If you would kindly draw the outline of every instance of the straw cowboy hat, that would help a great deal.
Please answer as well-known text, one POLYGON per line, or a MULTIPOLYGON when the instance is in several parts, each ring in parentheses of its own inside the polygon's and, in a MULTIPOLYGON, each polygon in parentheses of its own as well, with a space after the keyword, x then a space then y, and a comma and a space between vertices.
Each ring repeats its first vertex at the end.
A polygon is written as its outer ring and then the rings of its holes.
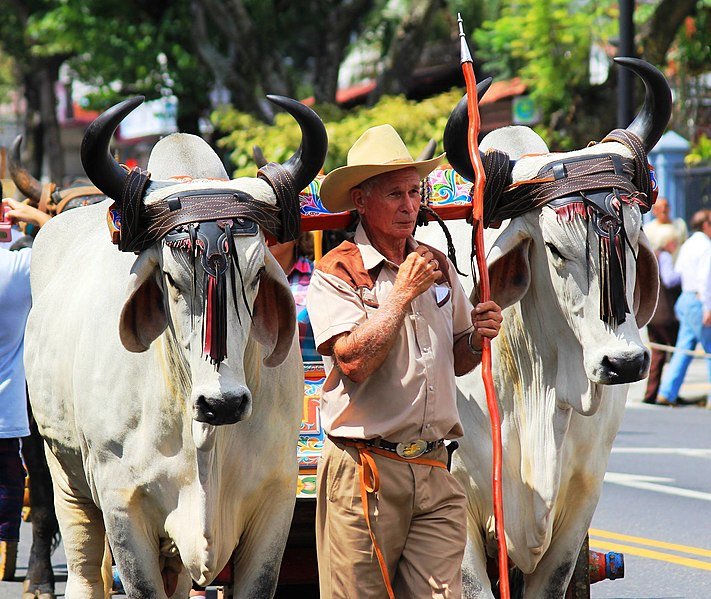
POLYGON ((445 154, 423 161, 414 160, 396 130, 389 124, 369 128, 361 135, 348 152, 347 164, 330 172, 323 180, 320 187, 320 196, 323 204, 331 213, 354 209, 350 194, 350 190, 366 180, 377 175, 409 167, 416 168, 421 178, 425 177, 440 164, 445 154))

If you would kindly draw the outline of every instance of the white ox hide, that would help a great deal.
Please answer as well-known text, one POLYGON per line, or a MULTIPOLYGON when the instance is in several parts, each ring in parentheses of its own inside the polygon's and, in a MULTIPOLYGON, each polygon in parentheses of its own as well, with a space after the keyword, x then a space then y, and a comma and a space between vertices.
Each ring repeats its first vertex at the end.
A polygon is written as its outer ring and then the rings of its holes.
MULTIPOLYGON (((27 326, 25 360, 33 411, 45 440, 55 493, 55 501, 69 567, 66 595, 68 599, 104 598, 110 575, 101 569, 112 564, 104 553, 105 533, 130 598, 165 598, 175 587, 174 597, 187 598, 192 578, 202 585, 212 581, 236 549, 235 570, 236 597, 268 597, 273 593, 295 501, 296 460, 295 454, 303 389, 301 361, 294 324, 294 306, 286 278, 267 248, 263 234, 235 237, 247 302, 255 311, 252 325, 237 289, 241 312, 241 325, 229 296, 227 357, 218 370, 202 357, 200 310, 191 324, 192 271, 185 251, 158 242, 138 255, 120 252, 110 241, 106 226, 107 202, 62 214, 43 227, 33 247, 32 269, 33 306, 27 326), (229 413, 220 427, 195 420, 199 410, 229 413), (263 363, 271 353, 271 368, 263 363)), ((216 154, 198 137, 176 134, 156 144, 149 165, 154 178, 189 175, 201 178, 228 179, 216 154)), ((205 181, 208 187, 226 185, 246 191, 260 201, 275 203, 274 191, 262 180, 240 179, 229 182, 205 181)))
MULTIPOLYGON (((624 205, 625 226, 634 254, 627 247, 627 305, 635 307, 624 323, 613 329, 600 320, 598 236, 590 234, 590 273, 588 285, 585 220, 578 216, 566 222, 549 206, 510 220, 498 231, 487 230, 487 249, 493 299, 504 308, 502 330, 492 344, 494 381, 502 418, 505 525, 510 560, 524 573, 526 599, 563 598, 577 556, 598 501, 609 454, 623 414, 629 384, 614 384, 644 378, 650 360, 637 329, 647 323, 656 305, 658 278, 656 261, 642 230, 639 207, 624 205)), ((453 461, 453 470, 468 495, 468 544, 464 562, 464 586, 466 598, 493 598, 486 570, 487 556, 496 556, 492 496, 492 440, 480 367, 458 380, 458 405, 465 433, 453 461)), ((482 143, 506 151, 513 158, 541 151, 540 145, 520 145, 520 137, 533 138, 516 127, 495 132, 496 141, 485 139, 482 143), (507 138, 519 138, 513 145, 507 138)), ((453 236, 460 266, 469 264, 471 226, 461 220, 448 223, 453 236)), ((513 172, 513 181, 532 178, 544 164, 563 157, 562 153, 518 159, 513 172)), ((630 152, 619 143, 607 143, 564 155, 568 157, 612 151, 630 157, 630 152)), ((446 249, 439 228, 431 224, 417 233, 418 239, 446 249)), ((472 291, 472 276, 461 279, 466 289, 472 291)))

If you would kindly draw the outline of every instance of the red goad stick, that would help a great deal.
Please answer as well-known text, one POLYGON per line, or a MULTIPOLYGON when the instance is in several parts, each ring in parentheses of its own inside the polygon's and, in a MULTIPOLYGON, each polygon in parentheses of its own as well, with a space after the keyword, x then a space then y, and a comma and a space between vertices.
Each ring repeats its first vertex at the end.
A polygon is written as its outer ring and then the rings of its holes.
MULTIPOLYGON (((478 135, 480 131, 480 119, 477 90, 472 58, 466 40, 461 15, 458 13, 458 20, 461 49, 461 64, 466 86, 469 124, 468 129, 468 149, 475 176, 472 189, 472 224, 474 228, 475 252, 480 284, 480 302, 491 300, 489 277, 484 246, 483 205, 486 178, 478 144, 478 135)), ((496 537, 498 542, 499 586, 501 599, 509 599, 508 559, 504 523, 502 476, 502 442, 500 417, 492 372, 491 344, 489 338, 484 338, 482 348, 482 375, 491 424, 493 451, 493 495, 496 537)))

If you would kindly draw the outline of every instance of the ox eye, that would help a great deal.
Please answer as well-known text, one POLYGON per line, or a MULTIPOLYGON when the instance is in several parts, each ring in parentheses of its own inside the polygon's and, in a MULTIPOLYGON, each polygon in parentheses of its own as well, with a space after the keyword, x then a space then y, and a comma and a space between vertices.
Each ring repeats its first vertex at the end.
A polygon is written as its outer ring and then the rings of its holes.
POLYGON ((178 287, 173 278, 169 273, 164 271, 164 275, 166 280, 170 286, 177 289, 178 287))
POLYGON ((549 242, 546 242, 546 246, 554 258, 561 261, 565 261, 566 259, 558 249, 556 246, 549 242))

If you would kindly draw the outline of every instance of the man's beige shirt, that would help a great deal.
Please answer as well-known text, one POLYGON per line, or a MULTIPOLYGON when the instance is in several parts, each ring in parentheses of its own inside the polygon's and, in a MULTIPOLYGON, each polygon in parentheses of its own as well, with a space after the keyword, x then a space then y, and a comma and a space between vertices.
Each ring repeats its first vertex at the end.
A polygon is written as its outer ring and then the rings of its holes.
MULTIPOLYGON (((450 262, 454 290, 445 283, 434 286, 413 300, 393 346, 383 364, 363 383, 355 383, 340 372, 331 356, 323 356, 327 377, 322 390, 321 417, 324 430, 332 436, 365 439, 380 438, 395 442, 405 442, 420 439, 431 441, 443 438, 456 438, 463 434, 456 403, 453 346, 455 341, 472 329, 471 306, 450 262), (440 307, 437 303, 448 296, 447 301, 440 307)), ((307 305, 317 349, 339 334, 352 331, 372 316, 377 308, 365 304, 358 293, 346 282, 334 275, 319 270, 317 264, 307 294, 307 305)), ((382 304, 392 289, 398 269, 371 245, 363 229, 360 225, 356 232, 354 242, 360 251, 365 268, 369 271, 383 262, 368 302, 382 304)), ((411 237, 408 241, 408 250, 413 251, 419 244, 411 237)))

